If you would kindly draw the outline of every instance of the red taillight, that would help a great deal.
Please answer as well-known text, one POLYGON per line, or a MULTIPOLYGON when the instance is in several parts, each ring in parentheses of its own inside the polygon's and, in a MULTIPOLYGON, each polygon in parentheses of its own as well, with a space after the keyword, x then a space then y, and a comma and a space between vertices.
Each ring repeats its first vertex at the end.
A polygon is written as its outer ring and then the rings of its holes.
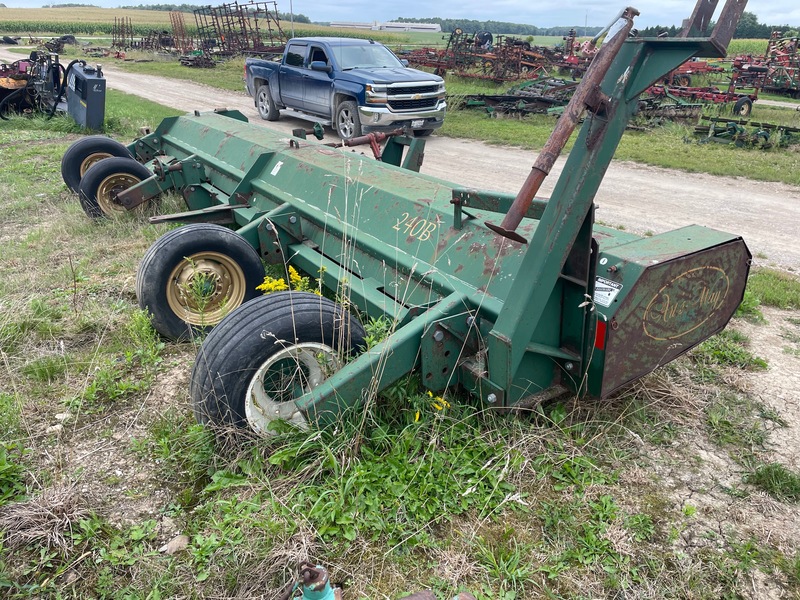
POLYGON ((596 329, 595 342, 595 348, 599 350, 604 350, 606 341, 607 323, 604 321, 598 321, 596 329))

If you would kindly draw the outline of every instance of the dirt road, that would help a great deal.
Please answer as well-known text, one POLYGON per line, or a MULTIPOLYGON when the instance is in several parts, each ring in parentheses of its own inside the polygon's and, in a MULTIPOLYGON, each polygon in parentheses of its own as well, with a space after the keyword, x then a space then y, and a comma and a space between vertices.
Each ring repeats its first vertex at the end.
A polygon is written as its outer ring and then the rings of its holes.
MULTIPOLYGON (((743 235, 758 263, 788 269, 800 269, 800 244, 797 240, 797 231, 800 224, 800 188, 783 184, 758 182, 740 178, 727 178, 652 167, 628 162, 615 162, 611 164, 596 197, 598 221, 642 234, 649 231, 656 233, 695 223, 743 235)), ((515 193, 526 177, 535 159, 535 153, 514 148, 488 145, 484 143, 434 136, 428 139, 422 172, 467 186, 515 193)), ((104 67, 108 88, 140 96, 177 109, 204 111, 222 107, 239 109, 255 124, 288 133, 295 127, 310 127, 308 122, 288 117, 272 124, 259 119, 251 99, 244 93, 227 92, 206 86, 156 77, 145 77, 124 72, 107 63, 104 67)), ((561 157, 539 195, 549 195, 566 160, 561 157)), ((20 57, 0 49, 0 60, 14 60, 20 57)), ((326 128, 326 137, 336 135, 326 128)))

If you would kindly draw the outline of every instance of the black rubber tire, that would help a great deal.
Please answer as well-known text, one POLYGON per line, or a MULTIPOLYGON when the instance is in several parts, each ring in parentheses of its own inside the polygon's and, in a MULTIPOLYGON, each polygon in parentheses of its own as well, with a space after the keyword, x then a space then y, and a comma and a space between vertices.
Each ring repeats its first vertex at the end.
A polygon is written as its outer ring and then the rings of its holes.
POLYGON ((151 245, 140 262, 136 278, 136 292, 140 307, 150 312, 153 327, 164 337, 176 341, 191 339, 195 335, 208 331, 240 305, 260 295, 255 287, 263 283, 265 273, 264 266, 259 254, 244 238, 227 228, 214 224, 201 223, 186 225, 168 232, 151 245), (178 314, 181 297, 185 298, 184 286, 188 285, 182 277, 190 277, 193 272, 210 272, 196 262, 200 260, 205 261, 220 274, 227 275, 230 283, 237 287, 226 291, 206 312, 202 309, 193 314, 187 300, 187 310, 184 315, 178 314))
POLYGON ((125 213, 126 209, 114 202, 114 195, 154 175, 149 169, 132 158, 124 157, 111 157, 98 162, 88 170, 80 181, 78 188, 78 194, 81 205, 85 213, 92 218, 96 218, 116 216, 125 213))
POLYGON ((691 87, 691 77, 687 74, 678 74, 673 77, 673 85, 681 87, 691 87))
POLYGON ((435 130, 431 129, 420 129, 418 130, 414 130, 413 133, 414 137, 426 137, 430 136, 433 132, 435 130))
POLYGON ((77 192, 82 178, 89 168, 101 160, 112 157, 121 157, 134 158, 126 147, 121 143, 102 135, 84 137, 71 144, 62 157, 61 166, 61 172, 63 181, 71 191, 77 192))
POLYGON ((256 107, 261 118, 268 121, 277 121, 280 116, 280 111, 275 105, 270 93, 269 86, 265 85, 262 85, 258 87, 256 94, 256 107))
POLYGON ((742 117, 747 117, 751 114, 752 110, 752 99, 745 97, 738 99, 734 106, 733 110, 733 114, 742 117))
POLYGON ((344 140, 348 140, 362 135, 362 130, 358 108, 356 102, 348 100, 340 103, 337 107, 334 122, 337 134, 344 140))
POLYGON ((259 369, 272 357, 297 344, 312 343, 323 344, 345 357, 365 348, 364 330, 358 320, 329 299, 307 292, 278 292, 257 298, 233 311, 211 332, 200 347, 191 375, 189 391, 195 416, 199 423, 255 429, 247 420, 245 406, 248 389, 259 369))

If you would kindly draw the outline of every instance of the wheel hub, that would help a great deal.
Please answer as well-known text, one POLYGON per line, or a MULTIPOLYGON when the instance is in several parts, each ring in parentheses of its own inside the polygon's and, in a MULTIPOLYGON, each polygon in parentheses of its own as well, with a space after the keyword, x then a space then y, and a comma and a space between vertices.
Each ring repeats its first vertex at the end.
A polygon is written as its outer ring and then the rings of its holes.
POLYGON ((186 322, 192 325, 203 326, 215 325, 231 310, 243 302, 246 290, 245 277, 241 267, 229 257, 215 252, 204 252, 187 257, 174 269, 169 280, 167 292, 167 300, 170 308, 186 322))
MULTIPOLYGON (((267 434, 269 424, 276 420, 286 420, 301 428, 307 428, 307 421, 293 401, 316 387, 341 368, 341 361, 334 349, 325 344, 314 342, 307 342, 292 345, 281 350, 264 362, 253 377, 248 388, 245 403, 246 418, 251 428, 258 433, 267 434)), ((281 340, 273 340, 277 344, 281 340)))
POLYGON ((117 199, 117 195, 121 192, 140 182, 140 179, 132 175, 124 173, 117 173, 111 175, 102 181, 97 190, 96 199, 104 215, 119 214, 127 212, 127 209, 121 205, 117 199))
POLYGON ((106 158, 112 157, 112 154, 105 152, 96 152, 88 155, 81 163, 79 169, 81 179, 85 174, 88 169, 96 163, 106 158))

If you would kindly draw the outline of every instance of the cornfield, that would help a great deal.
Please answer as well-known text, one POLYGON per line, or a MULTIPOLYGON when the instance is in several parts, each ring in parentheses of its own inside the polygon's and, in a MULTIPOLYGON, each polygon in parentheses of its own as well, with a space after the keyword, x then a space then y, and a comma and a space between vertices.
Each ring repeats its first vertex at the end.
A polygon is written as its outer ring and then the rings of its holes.
POLYGON ((733 39, 728 46, 728 56, 732 57, 749 54, 754 55, 762 55, 765 53, 767 46, 767 39, 733 39))
MULTIPOLYGON (((88 7, 86 8, 51 8, 35 9, 13 8, 0 8, 0 34, 5 35, 44 34, 81 34, 85 35, 102 34, 111 34, 115 19, 130 19, 135 35, 145 35, 154 29, 171 29, 169 13, 165 11, 110 9, 88 7)), ((188 13, 185 18, 187 27, 192 27, 194 23, 194 16, 188 13)))

